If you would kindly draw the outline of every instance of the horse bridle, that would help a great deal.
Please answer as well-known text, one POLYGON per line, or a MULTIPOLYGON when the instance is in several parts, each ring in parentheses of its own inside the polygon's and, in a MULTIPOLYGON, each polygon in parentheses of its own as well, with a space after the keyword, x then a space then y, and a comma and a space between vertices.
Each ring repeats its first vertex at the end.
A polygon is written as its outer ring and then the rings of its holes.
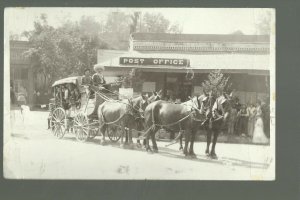
POLYGON ((134 107, 136 106, 133 105, 133 103, 132 99, 128 99, 129 103, 130 108, 131 107, 130 111, 131 109, 131 113, 135 120, 135 121, 139 119, 144 119, 144 117, 141 113, 140 110, 140 108, 141 110, 140 105, 138 109, 134 107))

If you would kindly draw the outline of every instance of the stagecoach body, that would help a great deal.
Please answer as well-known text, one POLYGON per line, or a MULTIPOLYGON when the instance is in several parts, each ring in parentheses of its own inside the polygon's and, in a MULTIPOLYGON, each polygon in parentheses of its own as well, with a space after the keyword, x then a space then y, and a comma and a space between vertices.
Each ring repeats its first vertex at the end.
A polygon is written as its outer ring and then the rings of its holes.
MULTIPOLYGON (((95 92, 88 87, 90 86, 85 86, 81 85, 81 81, 82 77, 71 77, 63 79, 57 81, 52 85, 52 89, 54 98, 50 99, 49 104, 49 112, 50 128, 54 135, 59 138, 63 138, 66 133, 73 133, 78 141, 85 141, 89 138, 95 138, 99 133, 99 128, 100 126, 97 114, 97 110, 100 104, 101 104, 105 101, 98 92, 95 92), (72 89, 77 91, 77 99, 69 100, 67 103, 64 99, 63 88, 65 88, 67 84, 71 85, 72 89)), ((118 134, 118 137, 113 136, 108 133, 109 138, 114 141, 118 141, 121 137, 121 133, 118 134)), ((117 95, 111 94, 106 94, 107 97, 111 99, 117 99, 117 95)))

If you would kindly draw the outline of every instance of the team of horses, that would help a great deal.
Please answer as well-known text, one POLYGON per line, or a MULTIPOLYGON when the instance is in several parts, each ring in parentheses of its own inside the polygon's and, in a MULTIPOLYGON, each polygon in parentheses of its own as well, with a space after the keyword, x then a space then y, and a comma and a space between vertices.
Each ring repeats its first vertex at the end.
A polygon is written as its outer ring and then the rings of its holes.
POLYGON ((158 152, 155 134, 162 128, 170 132, 180 132, 175 140, 180 140, 180 150, 183 149, 183 153, 187 156, 195 157, 194 148, 194 144, 196 133, 200 127, 203 127, 207 134, 207 146, 205 151, 206 155, 216 160, 217 156, 215 150, 218 136, 223 126, 226 125, 232 104, 231 100, 232 100, 231 96, 224 92, 220 95, 216 97, 210 93, 205 93, 200 96, 191 97, 188 101, 179 104, 173 103, 167 101, 161 100, 161 91, 158 92, 153 92, 152 96, 142 95, 134 98, 115 101, 107 101, 100 105, 97 112, 100 126, 100 130, 103 136, 102 141, 105 141, 105 134, 107 127, 111 124, 122 127, 123 131, 125 134, 125 144, 132 144, 132 130, 138 131, 138 136, 137 143, 140 144, 140 139, 144 139, 144 144, 147 151, 158 152), (152 140, 152 149, 150 146, 149 141, 152 140), (184 137, 184 148, 181 144, 184 137), (212 148, 209 147, 212 142, 212 148))

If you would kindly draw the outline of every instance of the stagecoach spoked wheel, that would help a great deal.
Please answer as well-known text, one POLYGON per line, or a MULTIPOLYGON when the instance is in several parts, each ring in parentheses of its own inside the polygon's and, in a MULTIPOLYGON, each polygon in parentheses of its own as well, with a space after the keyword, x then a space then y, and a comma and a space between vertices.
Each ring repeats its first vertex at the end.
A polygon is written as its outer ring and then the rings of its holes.
POLYGON ((65 135, 66 129, 66 115, 65 111, 61 108, 57 108, 53 111, 50 123, 51 125, 51 131, 53 132, 54 136, 58 137, 60 140, 65 135))
POLYGON ((98 134, 99 129, 97 128, 91 128, 89 132, 89 139, 91 139, 95 138, 98 134))
POLYGON ((108 125, 107 130, 106 128, 107 134, 109 138, 112 142, 117 142, 121 137, 123 133, 123 128, 117 125, 111 124, 113 125, 108 125))
POLYGON ((75 116, 74 121, 74 125, 73 129, 77 140, 81 142, 85 142, 89 137, 89 133, 90 129, 88 117, 83 113, 79 113, 75 116))

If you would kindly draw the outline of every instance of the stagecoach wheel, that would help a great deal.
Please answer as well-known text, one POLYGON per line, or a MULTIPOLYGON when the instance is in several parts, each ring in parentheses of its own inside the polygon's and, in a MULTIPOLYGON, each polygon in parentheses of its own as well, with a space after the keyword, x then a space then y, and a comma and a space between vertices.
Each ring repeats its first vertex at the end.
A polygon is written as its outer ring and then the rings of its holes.
POLYGON ((117 125, 115 125, 111 124, 113 125, 108 125, 106 130, 107 132, 107 134, 109 138, 112 142, 117 142, 121 137, 123 133, 123 128, 117 125))
POLYGON ((52 116, 50 123, 52 127, 51 126, 52 133, 53 131, 54 136, 58 137, 59 139, 63 138, 64 135, 66 131, 66 116, 65 111, 61 108, 57 108, 53 111, 52 116))
POLYGON ((82 113, 80 113, 76 115, 74 119, 74 124, 73 129, 77 140, 81 142, 85 142, 89 137, 89 132, 90 130, 88 117, 84 114, 82 113))
POLYGON ((97 128, 92 128, 91 130, 90 128, 89 135, 89 139, 91 139, 95 138, 98 134, 99 129, 97 128))

